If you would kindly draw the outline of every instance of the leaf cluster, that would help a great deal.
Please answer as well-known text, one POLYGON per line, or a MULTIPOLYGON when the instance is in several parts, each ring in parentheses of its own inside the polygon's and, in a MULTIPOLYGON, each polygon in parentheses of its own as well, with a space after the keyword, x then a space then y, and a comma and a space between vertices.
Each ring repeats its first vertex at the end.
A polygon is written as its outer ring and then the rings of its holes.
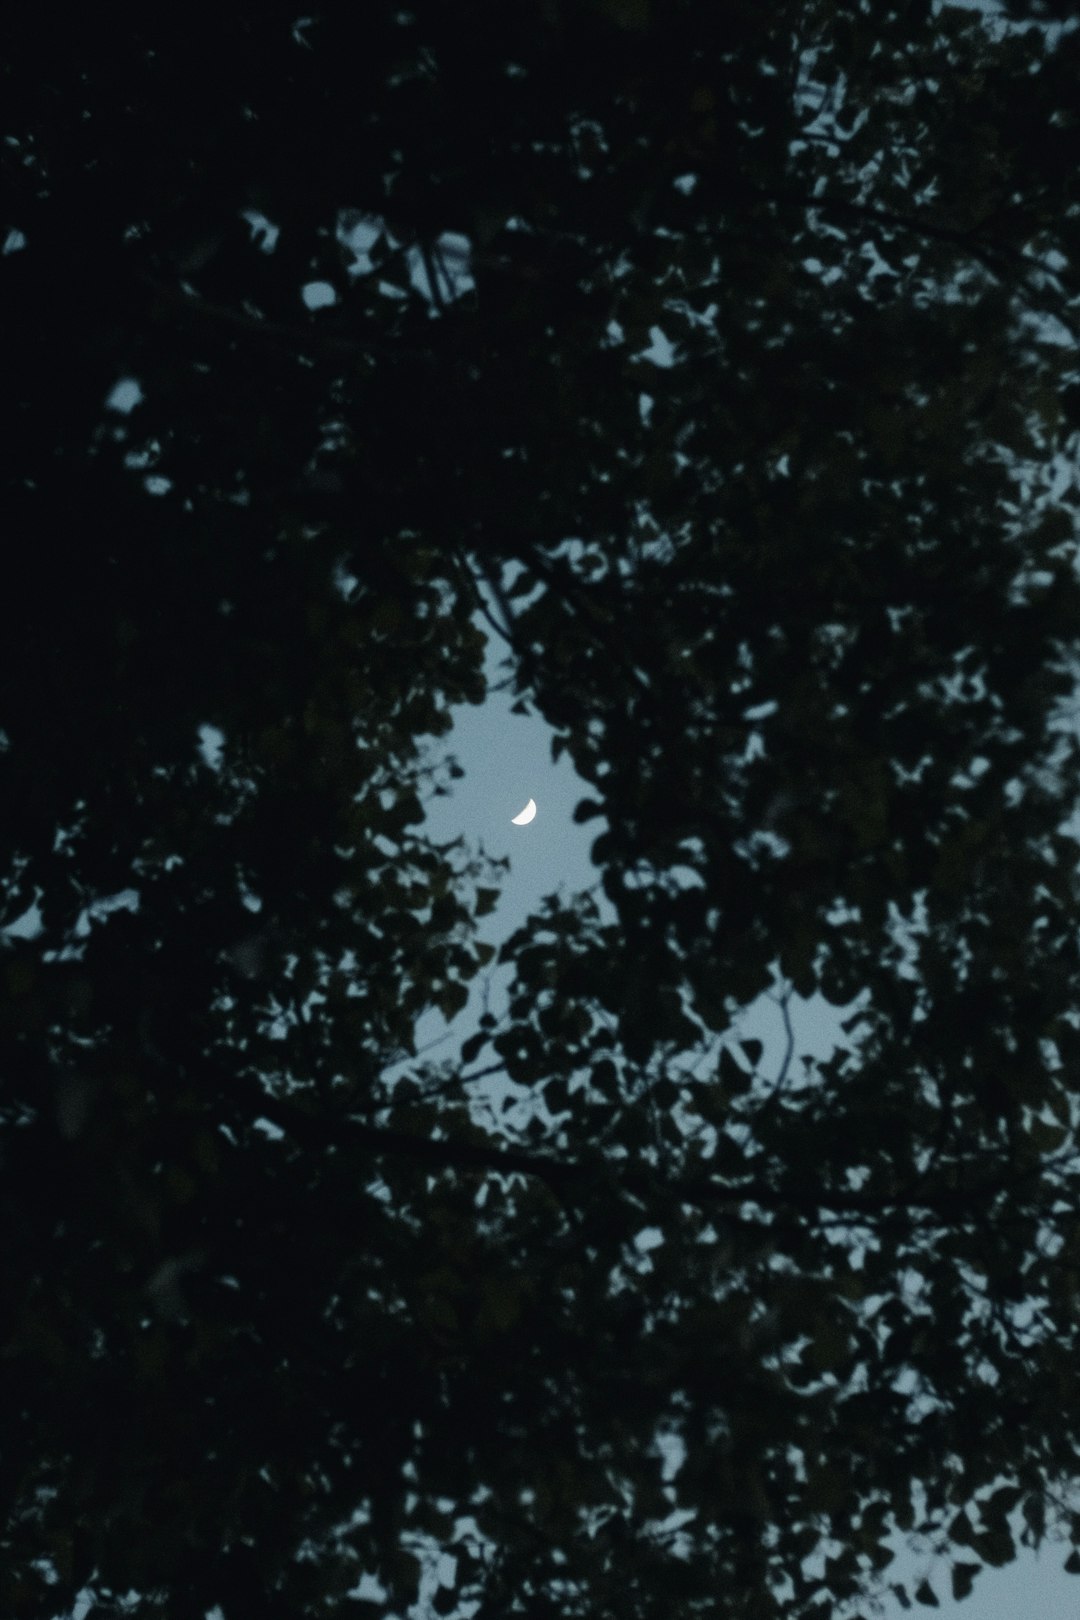
POLYGON ((324 1616, 417 1604, 480 1616, 720 1614, 750 1620, 852 1613, 886 1584, 895 1535, 929 1541, 964 1598, 981 1570, 1055 1534, 1077 1543, 1078 1226, 1076 736, 1058 717, 1074 686, 1076 489, 1050 476, 1075 445, 1080 153, 1073 103, 1077 32, 990 25, 967 7, 732 4, 719 22, 688 0, 416 5, 217 17, 212 37, 155 11, 118 38, 89 19, 58 37, 34 9, 11 19, 3 66, 7 609, 0 651, 0 1188, 5 1316, 0 1333, 0 1610, 18 1620, 56 1615, 84 1593, 98 1616, 324 1616), (500 863, 425 834, 425 808, 461 771, 443 749, 454 706, 484 699, 486 636, 500 640, 517 700, 542 715, 589 789, 577 820, 597 822, 595 892, 548 901, 494 953, 500 863), (850 1045, 821 1060, 796 1049, 793 993, 841 1008, 850 1045), (738 1036, 738 1015, 764 990, 777 998, 783 1056, 738 1036), (456 1058, 440 1065, 415 1049, 417 1021, 435 1009, 453 1026, 456 1058), (468 1025, 471 987, 498 966, 507 1006, 468 1025), (516 1105, 493 1117, 492 1073, 516 1105))

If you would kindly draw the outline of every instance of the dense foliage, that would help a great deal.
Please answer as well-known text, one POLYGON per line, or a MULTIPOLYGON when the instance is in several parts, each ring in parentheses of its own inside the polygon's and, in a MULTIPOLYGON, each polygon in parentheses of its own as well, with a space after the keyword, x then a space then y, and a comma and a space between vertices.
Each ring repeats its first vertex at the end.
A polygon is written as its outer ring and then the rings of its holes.
POLYGON ((1079 30, 902 0, 870 4, 417 3, 145 16, 124 31, 17 7, 3 49, 6 609, 0 651, 1 1612, 15 1620, 67 1614, 81 1591, 95 1614, 186 1620, 404 1613, 422 1589, 440 1615, 798 1618, 868 1611, 898 1535, 927 1537, 954 1592, 1047 1534, 1080 1541, 1074 1478, 1080 1437, 1080 1023, 1075 734, 1068 721, 1080 599, 1075 562, 1080 224, 1079 30), (500 876, 477 852, 427 837, 424 804, 453 787, 449 710, 484 700, 484 626, 505 641, 516 690, 589 784, 600 892, 550 902, 501 946, 506 1012, 463 1029, 453 1063, 414 1054, 421 1013, 457 1018, 494 951, 477 936, 500 876), (851 1051, 773 1064, 729 1035, 736 1013, 770 985, 850 1006, 851 1051), (475 1107, 495 1069, 536 1104, 522 1130, 475 1107))

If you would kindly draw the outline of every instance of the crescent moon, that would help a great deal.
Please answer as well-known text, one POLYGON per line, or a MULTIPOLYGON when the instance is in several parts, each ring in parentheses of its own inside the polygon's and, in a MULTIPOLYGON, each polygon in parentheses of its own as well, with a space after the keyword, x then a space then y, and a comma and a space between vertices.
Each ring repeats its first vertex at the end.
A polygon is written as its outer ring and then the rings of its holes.
POLYGON ((517 815, 511 818, 513 824, 521 826, 529 823, 536 817, 537 809, 534 799, 530 799, 524 809, 517 815))

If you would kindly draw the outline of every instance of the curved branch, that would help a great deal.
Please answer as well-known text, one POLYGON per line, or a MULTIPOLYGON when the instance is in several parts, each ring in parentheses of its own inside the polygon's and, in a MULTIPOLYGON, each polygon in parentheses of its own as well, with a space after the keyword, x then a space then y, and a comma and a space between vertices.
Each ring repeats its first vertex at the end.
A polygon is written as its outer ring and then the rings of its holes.
POLYGON ((348 1142, 373 1155, 402 1157, 436 1168, 521 1175, 545 1183, 562 1204, 575 1206, 600 1183, 623 1192, 645 1209, 660 1202, 723 1210, 728 1217, 751 1225, 745 1206, 754 1203, 769 1211, 797 1213, 812 1218, 830 1210, 841 1217, 886 1218, 925 1211, 949 1225, 965 1218, 985 1219, 986 1207, 998 1197, 1041 1175, 1048 1166, 1040 1164, 1018 1174, 958 1187, 908 1188, 884 1196, 843 1189, 776 1187, 753 1181, 725 1185, 705 1173, 681 1180, 644 1169, 627 1169, 597 1153, 570 1160, 459 1137, 436 1139, 395 1128, 375 1127, 352 1115, 329 1116, 304 1110, 266 1092, 252 1076, 238 1078, 257 1111, 303 1147, 322 1149, 348 1142))

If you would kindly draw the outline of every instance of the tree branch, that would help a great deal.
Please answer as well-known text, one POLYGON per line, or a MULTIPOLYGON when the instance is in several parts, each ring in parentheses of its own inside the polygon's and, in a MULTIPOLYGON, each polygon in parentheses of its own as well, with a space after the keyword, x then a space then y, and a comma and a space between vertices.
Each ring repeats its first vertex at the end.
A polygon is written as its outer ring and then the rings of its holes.
POLYGON ((403 1130, 372 1126, 353 1116, 325 1117, 297 1107, 264 1091, 255 1078, 245 1075, 241 1084, 258 1112, 304 1147, 319 1149, 351 1143, 371 1154, 403 1157, 436 1168, 521 1175, 542 1181, 564 1203, 599 1180, 622 1190, 646 1208, 661 1201, 696 1205, 745 1219, 745 1205, 754 1203, 772 1211, 794 1211, 810 1216, 829 1210, 843 1217, 882 1218, 924 1210, 950 1224, 970 1211, 985 1219, 985 1207, 999 1196, 1042 1174, 1048 1166, 1042 1163, 1016 1175, 953 1188, 909 1188, 884 1196, 843 1189, 774 1187, 754 1180, 730 1185, 716 1181, 706 1173, 682 1180, 639 1169, 625 1169, 617 1162, 598 1154, 567 1159, 457 1138, 432 1139, 403 1130))

